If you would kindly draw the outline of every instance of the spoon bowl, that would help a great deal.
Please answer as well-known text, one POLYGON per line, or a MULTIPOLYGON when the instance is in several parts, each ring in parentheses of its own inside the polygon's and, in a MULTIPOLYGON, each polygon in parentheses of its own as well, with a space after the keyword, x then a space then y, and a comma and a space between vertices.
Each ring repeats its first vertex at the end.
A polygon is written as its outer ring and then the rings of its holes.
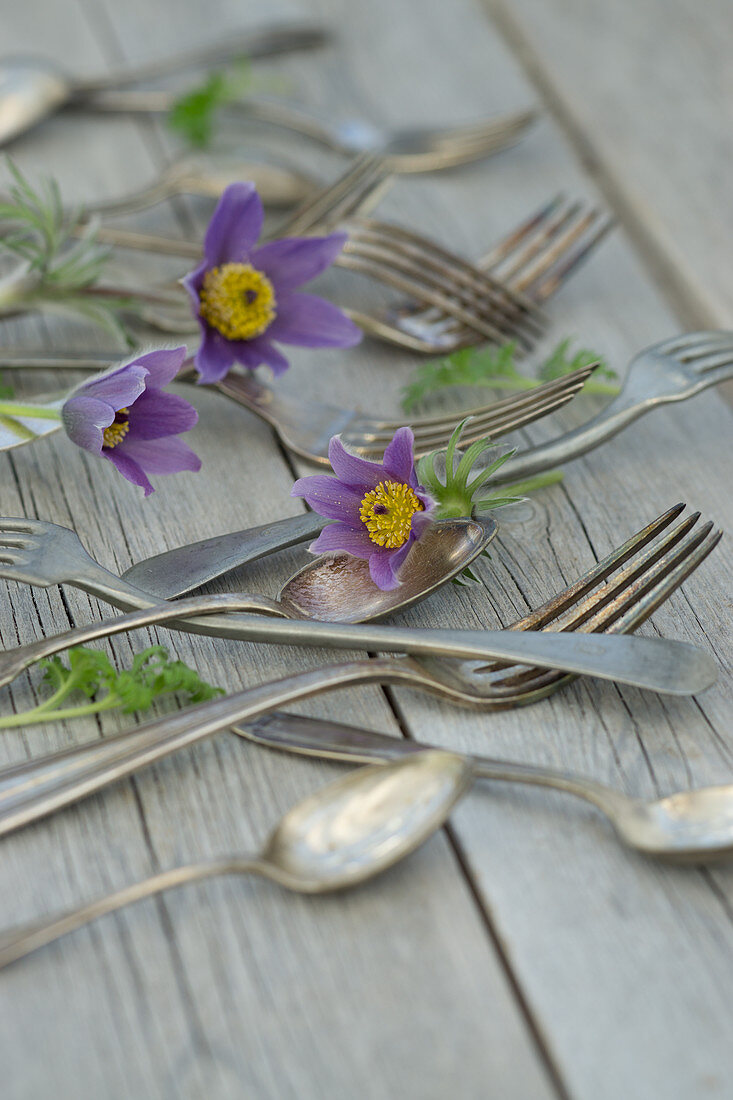
POLYGON ((70 80, 50 62, 39 58, 6 58, 0 62, 0 146, 10 141, 52 114, 71 99, 73 89, 70 80))
POLYGON ((721 856, 733 854, 733 783, 678 792, 651 802, 636 800, 623 816, 615 820, 616 829, 625 840, 641 851, 674 860, 699 860, 701 856, 721 856))
POLYGON ((410 767, 388 768, 376 764, 357 770, 300 803, 283 818, 266 843, 261 858, 270 868, 266 873, 284 885, 303 892, 322 892, 345 888, 370 878, 402 859, 426 840, 443 822, 472 781, 471 769, 461 757, 448 752, 429 751, 410 758, 410 767))
POLYGON ((254 873, 271 879, 294 891, 312 894, 347 888, 377 875, 412 852, 440 827, 472 782, 472 769, 460 756, 440 750, 430 750, 387 765, 369 765, 339 779, 297 805, 282 818, 259 854, 230 856, 167 870, 61 915, 15 929, 0 936, 0 969, 97 918, 177 886, 222 875, 254 873))
POLYGON ((285 584, 279 593, 278 602, 287 618, 350 623, 376 621, 419 602, 454 578, 470 565, 496 535, 497 525, 493 518, 448 520, 436 523, 413 546, 400 572, 400 587, 389 591, 380 590, 371 579, 367 562, 344 554, 326 554, 298 570, 285 584))

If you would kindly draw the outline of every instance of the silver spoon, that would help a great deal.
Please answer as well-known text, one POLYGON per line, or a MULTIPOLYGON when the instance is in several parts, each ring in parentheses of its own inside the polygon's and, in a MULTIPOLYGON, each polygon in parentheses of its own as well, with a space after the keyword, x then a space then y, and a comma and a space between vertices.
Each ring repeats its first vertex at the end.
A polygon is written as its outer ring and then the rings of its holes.
POLYGON ((429 751, 392 764, 360 768, 299 803, 282 818, 259 853, 250 856, 241 854, 178 867, 155 875, 47 921, 24 926, 0 937, 0 969, 96 918, 178 886, 216 876, 253 873, 266 877, 293 891, 313 894, 348 888, 375 876, 411 853, 440 828, 472 780, 472 769, 459 755, 440 751, 429 751))
POLYGON ((240 57, 258 58, 298 49, 317 47, 327 42, 330 35, 324 28, 312 25, 280 23, 241 33, 229 35, 227 39, 212 45, 166 59, 110 73, 102 77, 90 79, 75 79, 46 58, 11 57, 0 60, 0 145, 13 139, 66 105, 81 105, 103 90, 121 88, 188 69, 226 63, 240 57))
MULTIPOLYGON (((591 779, 549 768, 492 759, 484 756, 463 755, 474 777, 548 787, 566 792, 593 804, 610 820, 623 843, 646 854, 678 860, 704 860, 733 854, 733 783, 677 792, 659 799, 647 800, 634 798, 591 779)), ((432 748, 424 744, 346 725, 279 712, 263 716, 251 725, 231 727, 235 733, 258 744, 301 754, 361 763, 398 760, 432 748)))

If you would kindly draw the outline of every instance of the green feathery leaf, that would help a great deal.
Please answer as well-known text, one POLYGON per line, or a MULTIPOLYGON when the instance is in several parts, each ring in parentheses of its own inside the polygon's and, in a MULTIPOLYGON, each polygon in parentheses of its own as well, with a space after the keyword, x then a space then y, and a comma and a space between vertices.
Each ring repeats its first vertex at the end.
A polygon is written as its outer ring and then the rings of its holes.
POLYGON ((242 98, 251 89, 251 77, 249 63, 243 59, 232 70, 221 70, 210 73, 204 82, 183 95, 175 101, 168 114, 168 125, 194 147, 203 148, 210 145, 214 132, 216 113, 223 107, 242 98))
POLYGON ((202 702, 224 692, 203 681, 195 671, 179 660, 170 660, 167 649, 155 644, 135 656, 129 669, 117 670, 104 652, 82 647, 69 648, 66 662, 58 655, 41 661, 40 666, 44 671, 43 683, 50 691, 49 698, 24 713, 0 718, 0 728, 28 725, 48 720, 76 717, 119 708, 124 714, 148 710, 156 698, 167 695, 182 695, 188 703, 202 702), (81 696, 81 701, 72 705, 62 705, 72 696, 81 696))
POLYGON ((442 359, 429 361, 417 367, 410 382, 403 389, 402 404, 405 411, 410 412, 435 393, 448 388, 480 386, 495 389, 521 390, 530 388, 595 362, 600 364, 583 389, 583 393, 616 393, 618 387, 596 380, 595 376, 599 374, 608 379, 616 378, 615 372, 596 354, 586 349, 580 349, 571 357, 568 352, 571 338, 566 338, 552 352, 547 362, 539 371, 539 381, 521 373, 516 364, 517 345, 513 341, 498 347, 473 347, 461 349, 442 359))

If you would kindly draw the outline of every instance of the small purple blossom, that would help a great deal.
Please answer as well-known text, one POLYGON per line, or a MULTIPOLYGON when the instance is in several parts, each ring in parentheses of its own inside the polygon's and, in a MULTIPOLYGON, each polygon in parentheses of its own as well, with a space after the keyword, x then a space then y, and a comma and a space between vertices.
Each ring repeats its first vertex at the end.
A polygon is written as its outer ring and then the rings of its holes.
POLYGON ((295 482, 291 495, 304 498, 313 510, 335 522, 326 527, 309 549, 313 552, 340 551, 368 561, 371 579, 382 590, 394 589, 399 585, 398 572, 412 545, 434 520, 435 500, 418 484, 414 461, 414 435, 409 427, 399 428, 385 450, 382 463, 371 462, 349 452, 337 435, 329 443, 329 459, 337 477, 315 475, 302 478, 295 482))
POLYGON ((250 369, 266 363, 277 376, 290 365, 275 343, 313 347, 349 347, 361 341, 362 331, 334 304, 322 298, 295 290, 302 284, 313 279, 331 265, 347 240, 345 233, 334 233, 326 237, 284 238, 256 247, 264 219, 263 205, 253 182, 237 182, 226 187, 206 231, 203 262, 181 281, 188 291, 202 332, 202 341, 194 362, 204 384, 223 379, 235 361, 250 369))
POLYGON ((170 474, 185 470, 198 471, 202 462, 186 443, 174 437, 194 427, 198 418, 195 408, 182 397, 165 392, 163 387, 170 383, 179 371, 186 355, 186 347, 152 351, 101 374, 77 388, 62 406, 62 421, 69 438, 80 447, 91 453, 108 459, 127 480, 143 488, 146 496, 154 491, 147 474, 170 474))

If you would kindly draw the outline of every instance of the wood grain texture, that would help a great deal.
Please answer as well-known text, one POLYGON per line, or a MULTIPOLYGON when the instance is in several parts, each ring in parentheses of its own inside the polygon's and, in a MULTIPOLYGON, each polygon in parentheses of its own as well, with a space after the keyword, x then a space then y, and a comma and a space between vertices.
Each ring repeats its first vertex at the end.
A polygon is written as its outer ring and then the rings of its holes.
MULTIPOLYGON (((451 830, 389 876, 348 896, 312 901, 244 880, 213 883, 145 904, 77 934, 3 974, 1 1059, 10 1095, 76 1097, 385 1097, 530 1097, 725 1096, 732 1065, 726 994, 733 977, 733 881, 728 867, 709 872, 665 868, 624 853, 594 811, 550 793, 494 787, 474 792, 456 812, 451 830)), ((314 701, 303 709, 459 747, 567 766, 642 794, 728 779, 733 761, 730 727, 730 548, 728 539, 645 629, 709 645, 722 663, 720 683, 698 700, 664 700, 585 681, 526 711, 489 715, 461 712, 412 692, 363 689, 314 701)), ((270 754, 222 736, 4 842, 0 887, 2 926, 29 918, 182 860, 256 844, 281 811, 339 770, 335 766, 270 754)), ((483 587, 451 589, 401 620, 422 625, 496 626, 541 601, 675 500, 685 499, 730 529, 731 413, 715 394, 644 419, 607 447, 568 467, 565 483, 505 515, 490 559, 479 566, 483 587)), ((201 421, 191 440, 204 459, 203 473, 161 480, 147 503, 109 469, 56 440, 3 457, 0 467, 0 514, 34 515, 75 527, 98 559, 113 569, 187 540, 283 516, 300 506, 288 494, 295 469, 263 424, 212 394, 196 392, 201 421)), ((340 50, 272 62, 305 105, 388 124, 461 120, 525 105, 537 96, 478 5, 404 2, 398 20, 389 1, 314 0, 276 10, 326 19, 340 28, 340 50)), ((595 195, 557 126, 545 119, 524 143, 494 161, 449 175, 399 180, 382 211, 473 255, 556 191, 595 195)), ((33 0, 7 17, 7 50, 33 47, 84 73, 186 47, 263 15, 254 3, 93 2, 60 11, 43 0, 33 0)), ((680 328, 626 240, 618 233, 550 306, 556 338, 572 331, 622 370, 635 350, 680 328)), ((18 143, 17 160, 27 171, 53 171, 73 197, 117 195, 153 176, 173 146, 158 124, 64 116, 18 143)), ((349 355, 296 351, 286 390, 392 412, 414 359, 367 343, 349 355)), ((110 643, 120 661, 150 637, 159 638, 228 690, 334 659, 332 655, 177 635, 161 630, 110 643)), ((0 643, 8 646, 107 611, 73 589, 34 590, 0 582, 0 643)), ((113 731, 130 722, 107 717, 103 721, 6 734, 0 750, 7 761, 113 731)), ((7 341, 98 347, 104 340, 79 328, 31 320, 3 329, 7 341)), ((200 232, 211 207, 182 200, 143 215, 133 223, 175 235, 200 232)), ((296 549, 242 571, 235 585, 272 594, 304 555, 296 549)), ((587 416, 593 407, 588 399, 524 436, 537 441, 587 416)), ((327 175, 339 164, 295 141, 268 142, 327 175)), ((335 297, 377 295, 343 274, 320 282, 335 297)), ((37 676, 3 690, 1 705, 28 706, 37 676)), ((128 279, 178 269, 125 257, 128 279)), ((249 156, 265 138, 241 134, 249 156)))
POLYGON ((733 87, 730 58, 733 41, 733 13, 727 0, 715 0, 702 10, 687 0, 625 0, 610 5, 599 0, 483 0, 567 127, 581 156, 617 208, 681 316, 687 325, 730 327, 733 323, 733 284, 730 277, 729 246, 732 230, 727 169, 733 155, 733 87))

